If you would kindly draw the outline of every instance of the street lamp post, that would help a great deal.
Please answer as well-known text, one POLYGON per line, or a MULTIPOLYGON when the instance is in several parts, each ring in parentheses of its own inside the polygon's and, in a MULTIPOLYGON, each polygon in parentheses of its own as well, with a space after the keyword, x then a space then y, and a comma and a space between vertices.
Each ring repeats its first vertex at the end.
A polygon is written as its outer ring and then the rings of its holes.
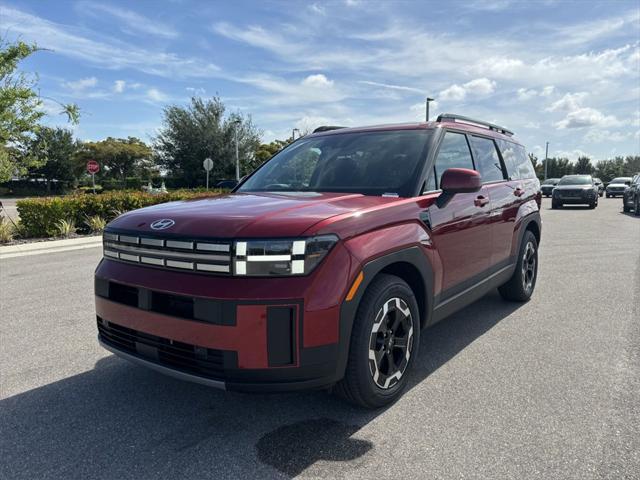
POLYGON ((300 134, 300 130, 297 128, 293 128, 292 133, 292 141, 295 141, 295 133, 297 132, 299 136, 300 134))
POLYGON ((544 173, 544 180, 548 179, 547 178, 548 164, 548 151, 549 143, 547 140, 546 145, 545 153, 545 157, 544 164, 545 162, 544 173))
POLYGON ((434 99, 429 97, 427 97, 426 100, 426 120, 428 123, 429 119, 429 106, 430 102, 434 101, 434 99))
POLYGON ((239 182, 240 180, 240 173, 239 152, 239 148, 238 141, 239 143, 238 134, 238 127, 240 123, 241 123, 239 119, 233 122, 235 126, 235 145, 236 167, 236 181, 239 182))

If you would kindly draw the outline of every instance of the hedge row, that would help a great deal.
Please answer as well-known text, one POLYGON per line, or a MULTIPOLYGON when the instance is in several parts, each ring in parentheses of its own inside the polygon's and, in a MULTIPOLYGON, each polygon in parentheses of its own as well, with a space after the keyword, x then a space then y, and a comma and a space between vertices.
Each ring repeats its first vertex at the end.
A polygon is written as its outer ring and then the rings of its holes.
POLYGON ((56 236, 59 230, 57 225, 62 220, 73 221, 79 233, 88 233, 89 229, 85 222, 88 217, 99 216, 108 221, 127 211, 166 202, 194 198, 218 195, 221 191, 181 190, 177 190, 168 193, 155 195, 143 192, 133 191, 126 191, 110 192, 98 195, 73 195, 61 197, 49 197, 24 199, 17 202, 17 208, 20 219, 21 234, 27 237, 49 237, 56 236))

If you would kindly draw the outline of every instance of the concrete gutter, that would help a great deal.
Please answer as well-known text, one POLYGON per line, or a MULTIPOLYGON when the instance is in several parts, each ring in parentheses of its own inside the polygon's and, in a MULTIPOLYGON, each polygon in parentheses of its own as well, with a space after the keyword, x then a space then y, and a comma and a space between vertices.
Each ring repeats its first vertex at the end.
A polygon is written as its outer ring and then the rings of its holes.
POLYGON ((0 259, 35 255, 47 253, 53 253, 74 250, 100 247, 102 244, 102 235, 92 236, 79 238, 59 240, 35 242, 5 246, 0 246, 0 259))

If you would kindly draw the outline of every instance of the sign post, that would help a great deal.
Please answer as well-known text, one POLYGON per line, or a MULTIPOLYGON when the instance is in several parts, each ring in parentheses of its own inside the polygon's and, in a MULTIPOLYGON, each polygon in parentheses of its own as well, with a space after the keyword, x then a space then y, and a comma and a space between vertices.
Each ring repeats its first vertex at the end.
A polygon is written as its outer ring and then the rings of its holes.
POLYGON ((89 160, 86 166, 88 173, 90 173, 92 177, 92 181, 93 191, 94 195, 96 193, 95 188, 95 175, 100 169, 99 163, 97 161, 93 160, 89 160))
POLYGON ((206 188, 208 191, 209 187, 209 173, 213 166, 213 162, 211 158, 206 158, 203 162, 203 168, 205 169, 206 173, 206 188))

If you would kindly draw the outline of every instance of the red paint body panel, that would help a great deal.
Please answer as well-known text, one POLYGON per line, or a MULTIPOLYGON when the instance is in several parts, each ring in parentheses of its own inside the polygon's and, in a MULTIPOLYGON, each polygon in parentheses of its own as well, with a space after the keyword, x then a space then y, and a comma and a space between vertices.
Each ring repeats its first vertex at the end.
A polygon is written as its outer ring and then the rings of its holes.
POLYGON ((100 297, 95 297, 97 315, 106 320, 125 327, 182 342, 208 348, 227 350, 234 350, 238 352, 238 363, 241 368, 268 368, 266 342, 266 309, 265 305, 247 306, 238 306, 237 326, 205 325, 201 322, 189 321, 142 310, 110 301, 100 297))

